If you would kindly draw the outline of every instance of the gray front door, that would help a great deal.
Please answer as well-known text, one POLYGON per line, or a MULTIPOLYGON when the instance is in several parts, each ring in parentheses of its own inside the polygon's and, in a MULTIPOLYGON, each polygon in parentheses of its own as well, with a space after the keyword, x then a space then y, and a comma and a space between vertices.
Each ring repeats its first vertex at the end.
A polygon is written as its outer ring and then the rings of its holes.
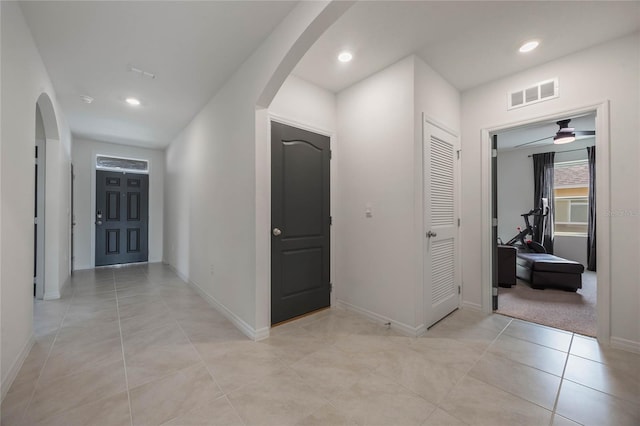
POLYGON ((97 170, 96 175, 96 242, 95 265, 99 266, 148 261, 148 175, 97 170))
POLYGON ((272 301, 271 322, 275 324, 322 308, 330 306, 330 138, 279 123, 272 122, 272 210, 271 297, 272 301))

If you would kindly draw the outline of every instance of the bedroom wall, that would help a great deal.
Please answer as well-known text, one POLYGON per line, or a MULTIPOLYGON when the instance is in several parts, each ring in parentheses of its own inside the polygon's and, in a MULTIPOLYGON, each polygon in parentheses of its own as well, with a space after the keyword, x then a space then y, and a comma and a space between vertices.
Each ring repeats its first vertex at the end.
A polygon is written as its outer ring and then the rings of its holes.
POLYGON ((164 161, 164 150, 148 149, 109 143, 87 139, 74 138, 72 152, 75 178, 74 187, 74 213, 75 219, 74 246, 75 252, 74 269, 86 269, 94 267, 95 239, 95 166, 96 156, 100 155, 147 160, 149 165, 149 262, 162 262, 163 249, 164 161))
MULTIPOLYGON (((610 111, 610 192, 599 196, 609 196, 612 210, 611 223, 611 278, 611 337, 618 345, 640 351, 640 291, 638 287, 638 275, 637 260, 640 256, 640 241, 637 237, 640 233, 639 211, 640 203, 638 191, 629 191, 629 182, 638 182, 640 178, 637 165, 638 151, 640 84, 638 77, 640 73, 640 33, 632 35, 593 47, 497 81, 464 92, 462 96, 463 202, 463 231, 465 243, 463 247, 463 277, 479 277, 483 269, 481 261, 481 234, 483 225, 479 213, 482 205, 481 194, 481 129, 543 116, 609 100, 610 111), (523 108, 506 111, 506 95, 510 90, 554 77, 559 77, 560 97, 523 108)), ((465 301, 481 306, 483 298, 480 280, 465 281, 468 290, 464 295, 465 301)))

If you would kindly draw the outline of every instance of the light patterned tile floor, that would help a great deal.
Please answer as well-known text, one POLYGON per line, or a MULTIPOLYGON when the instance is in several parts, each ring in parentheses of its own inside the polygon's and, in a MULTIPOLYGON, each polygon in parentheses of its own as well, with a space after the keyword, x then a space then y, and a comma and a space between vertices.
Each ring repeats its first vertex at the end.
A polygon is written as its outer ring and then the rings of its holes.
POLYGON ((593 339, 501 316, 466 310, 456 311, 419 338, 408 338, 349 311, 332 308, 273 329, 269 339, 252 343, 166 266, 153 264, 75 272, 70 288, 60 300, 34 303, 34 330, 37 341, 2 404, 2 426, 63 425, 163 425, 194 426, 217 425, 261 426, 314 425, 403 425, 640 425, 640 355, 601 347, 593 339))

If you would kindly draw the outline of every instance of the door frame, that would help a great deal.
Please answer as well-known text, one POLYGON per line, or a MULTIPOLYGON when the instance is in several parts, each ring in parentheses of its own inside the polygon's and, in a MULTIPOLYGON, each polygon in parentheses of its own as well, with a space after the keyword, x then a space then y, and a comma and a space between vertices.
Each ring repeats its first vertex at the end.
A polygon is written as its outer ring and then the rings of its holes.
MULTIPOLYGON (((91 181, 90 214, 89 218, 90 227, 91 267, 96 269, 95 262, 96 240, 96 226, 95 222, 96 214, 96 185, 97 181, 96 174, 97 169, 96 164, 98 156, 104 156, 124 159, 146 161, 148 165, 147 175, 149 176, 148 193, 148 227, 149 231, 147 244, 149 245, 150 239, 150 233, 152 221, 151 207, 152 203, 152 172, 153 162, 150 157, 138 158, 129 157, 114 153, 105 152, 102 150, 93 150, 91 156, 91 181)), ((144 172, 132 172, 131 173, 145 174, 144 172)))
MULTIPOLYGON (((332 157, 330 161, 330 214, 333 219, 333 223, 330 227, 330 281, 333 286, 330 296, 330 306, 335 306, 336 302, 336 261, 336 228, 335 213, 337 210, 338 200, 336 188, 336 137, 334 132, 288 118, 284 116, 269 112, 267 115, 267 132, 266 155, 267 160, 265 177, 268 179, 265 185, 266 209, 262 219, 257 218, 262 226, 256 226, 259 231, 264 228, 266 223, 266 233, 268 240, 266 250, 266 258, 269 262, 265 262, 264 267, 267 271, 259 271, 266 274, 267 285, 264 303, 268 314, 267 318, 271 319, 271 206, 271 199, 272 195, 271 188, 271 153, 271 121, 276 122, 329 137, 330 141, 330 149, 332 153, 332 157)), ((259 335, 259 338, 268 337, 268 330, 266 336, 259 335)), ((270 330, 271 325, 267 326, 270 330)))
POLYGON ((596 165, 598 172, 596 183, 596 192, 598 196, 596 209, 597 255, 597 338, 600 343, 610 344, 611 300, 610 242, 610 218, 607 213, 610 209, 610 143, 609 100, 570 109, 558 111, 545 115, 518 121, 483 127, 481 132, 481 267, 482 310, 486 313, 492 313, 492 264, 491 205, 494 194, 491 185, 491 134, 504 130, 527 126, 543 121, 553 121, 568 116, 595 112, 596 148, 597 152, 596 165))
MULTIPOLYGON (((417 333, 419 336, 428 330, 426 326, 429 307, 427 303, 427 291, 425 271, 428 240, 425 235, 426 231, 424 193, 425 195, 424 180, 425 167, 424 164, 424 147, 426 134, 424 125, 429 124, 453 136, 458 142, 458 149, 462 157, 462 149, 459 131, 458 132, 423 112, 422 115, 422 124, 421 128, 422 134, 420 146, 420 177, 418 180, 419 184, 417 190, 421 192, 417 198, 420 200, 420 214, 421 232, 419 233, 421 258, 419 264, 420 269, 419 274, 422 280, 421 284, 422 292, 422 303, 423 307, 422 318, 422 323, 417 333)), ((459 278, 460 292, 458 296, 458 310, 462 305, 462 293, 464 290, 462 271, 462 260, 461 227, 457 226, 457 245, 455 253, 456 263, 456 273, 459 278)), ((461 196, 462 181, 461 170, 461 160, 459 159, 455 172, 455 185, 454 190, 456 194, 458 209, 457 214, 459 219, 462 213, 461 196)))

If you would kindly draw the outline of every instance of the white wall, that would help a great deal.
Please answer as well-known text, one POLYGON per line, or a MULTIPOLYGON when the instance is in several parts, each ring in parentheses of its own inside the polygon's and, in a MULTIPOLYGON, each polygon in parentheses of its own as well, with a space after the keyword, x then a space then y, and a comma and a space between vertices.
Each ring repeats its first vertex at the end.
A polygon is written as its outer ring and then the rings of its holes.
POLYGON ((72 149, 72 158, 75 176, 74 189, 75 230, 74 235, 74 269, 84 269, 93 268, 95 264, 95 163, 97 155, 105 155, 117 157, 147 160, 149 164, 149 262, 161 262, 163 258, 163 229, 164 185, 164 150, 147 149, 92 140, 74 138, 72 149))
POLYGON ((339 228, 337 262, 337 297, 348 305, 390 320, 407 331, 417 331, 424 322, 422 290, 422 166, 421 162, 422 142, 422 113, 456 130, 459 124, 459 93, 418 58, 410 56, 339 93, 338 98, 339 178, 339 209, 336 219, 339 228), (366 209, 371 209, 372 217, 366 217, 366 209))
POLYGON ((310 46, 351 4, 340 2, 302 2, 295 8, 171 144, 166 150, 165 221, 165 260, 177 268, 179 273, 199 287, 202 293, 248 335, 254 338, 266 337, 270 323, 269 223, 268 174, 267 135, 268 115, 266 109, 291 70, 310 46))
POLYGON ((57 127, 59 134, 59 140, 47 140, 47 185, 57 192, 46 195, 55 199, 49 201, 46 218, 47 234, 47 260, 49 270, 46 275, 45 291, 51 295, 59 292, 69 276, 69 218, 68 214, 70 194, 70 135, 68 127, 55 100, 55 95, 45 68, 17 3, 13 2, 1 2, 1 25, 2 61, 1 65, 2 107, 1 127, 2 153, 1 179, 2 185, 2 222, 1 295, 2 305, 1 357, 2 389, 3 395, 8 389, 32 343, 33 269, 34 154, 35 138, 35 106, 40 95, 45 92, 52 100, 52 109, 55 113, 54 123, 47 123, 47 117, 43 117, 46 125, 57 127))
MULTIPOLYGON (((463 295, 466 301, 480 305, 483 299, 480 276, 483 266, 481 260, 481 240, 482 226, 480 214, 482 204, 481 195, 481 129, 535 118, 595 104, 606 100, 610 101, 610 201, 612 210, 635 213, 611 217, 611 337, 640 348, 640 301, 637 261, 640 257, 639 239, 640 227, 638 212, 640 203, 638 191, 629 191, 630 182, 637 183, 640 179, 637 163, 638 157, 639 114, 640 34, 635 34, 576 53, 504 79, 464 92, 462 97, 463 201, 463 276, 466 290, 463 295), (506 111, 506 93, 510 90, 553 77, 559 77, 560 98, 510 111, 506 111)), ((600 199, 608 194, 597 194, 600 199)))

